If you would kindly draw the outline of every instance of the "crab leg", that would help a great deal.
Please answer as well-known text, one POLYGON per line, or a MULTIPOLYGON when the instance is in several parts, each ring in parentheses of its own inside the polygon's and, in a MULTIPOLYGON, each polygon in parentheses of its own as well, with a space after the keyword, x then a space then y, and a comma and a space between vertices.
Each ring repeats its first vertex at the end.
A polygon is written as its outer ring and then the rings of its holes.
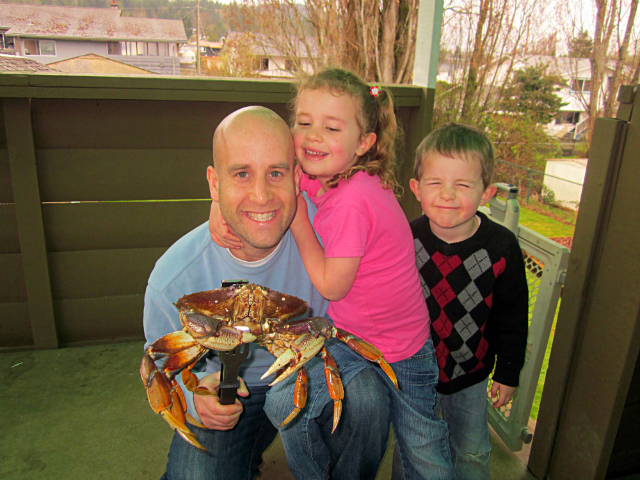
POLYGON ((306 404, 308 388, 307 374, 306 370, 303 366, 299 371, 294 390, 294 409, 277 428, 279 428, 285 425, 295 418, 304 407, 306 404))
POLYGON ((143 357, 140 370, 142 380, 145 387, 150 405, 153 411, 158 414, 161 414, 165 421, 185 439, 190 444, 202 450, 206 450, 196 439, 193 433, 186 427, 185 423, 186 419, 184 410, 183 395, 179 387, 175 382, 171 382, 162 372, 158 370, 150 356, 146 354, 143 357))
POLYGON ((372 362, 378 363, 384 372, 385 372, 397 389, 399 388, 396 376, 391 367, 384 359, 382 353, 373 345, 344 330, 336 328, 335 331, 335 337, 344 342, 353 350, 364 358, 372 362))
POLYGON ((324 361, 324 367, 325 379, 330 397, 334 400, 334 412, 332 434, 335 430, 340 420, 342 409, 342 400, 344 397, 344 391, 338 368, 334 359, 325 347, 323 347, 320 354, 324 361))

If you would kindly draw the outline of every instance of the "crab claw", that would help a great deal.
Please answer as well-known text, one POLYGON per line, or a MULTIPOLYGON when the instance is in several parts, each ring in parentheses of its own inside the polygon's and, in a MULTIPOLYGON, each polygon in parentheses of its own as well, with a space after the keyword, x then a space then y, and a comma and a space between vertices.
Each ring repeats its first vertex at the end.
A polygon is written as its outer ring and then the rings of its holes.
POLYGON ((261 378, 263 379, 280 369, 284 369, 270 385, 272 386, 288 377, 303 366, 306 362, 318 353, 323 346, 324 342, 324 338, 315 336, 310 334, 306 334, 297 338, 276 360, 265 373, 261 378))
POLYGON ((151 408, 156 413, 161 415, 167 423, 183 437, 190 444, 202 450, 207 451, 197 440, 193 433, 186 426, 185 405, 182 392, 179 386, 168 379, 165 374, 158 370, 150 356, 146 353, 143 357, 140 370, 143 382, 151 408))

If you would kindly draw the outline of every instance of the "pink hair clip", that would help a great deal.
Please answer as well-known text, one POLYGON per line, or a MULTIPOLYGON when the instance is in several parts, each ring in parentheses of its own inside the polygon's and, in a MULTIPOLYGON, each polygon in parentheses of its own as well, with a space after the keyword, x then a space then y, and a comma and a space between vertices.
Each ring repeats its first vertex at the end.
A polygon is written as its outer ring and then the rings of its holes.
POLYGON ((372 96, 377 98, 381 90, 379 86, 377 85, 375 85, 370 87, 370 93, 372 96))

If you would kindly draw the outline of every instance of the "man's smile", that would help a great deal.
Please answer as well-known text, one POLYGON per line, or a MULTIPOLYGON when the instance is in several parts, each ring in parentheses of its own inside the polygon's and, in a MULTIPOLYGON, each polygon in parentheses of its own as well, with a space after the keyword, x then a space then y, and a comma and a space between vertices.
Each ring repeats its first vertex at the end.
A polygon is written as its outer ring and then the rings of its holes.
POLYGON ((251 219, 256 221, 265 222, 271 220, 276 215, 276 211, 275 210, 273 211, 261 213, 257 212, 251 212, 247 211, 245 212, 247 216, 251 219))

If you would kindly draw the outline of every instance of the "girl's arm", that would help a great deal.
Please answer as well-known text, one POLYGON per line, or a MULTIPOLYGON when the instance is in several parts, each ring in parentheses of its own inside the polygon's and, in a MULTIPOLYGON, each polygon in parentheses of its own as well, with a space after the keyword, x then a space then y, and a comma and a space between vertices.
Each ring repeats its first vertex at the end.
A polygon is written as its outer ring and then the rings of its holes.
POLYGON ((296 216, 290 227, 293 234, 306 270, 314 286, 323 297, 331 301, 338 301, 345 297, 353 285, 360 262, 361 257, 324 258, 324 250, 317 238, 314 230, 308 218, 306 200, 299 194, 296 216))
POLYGON ((209 230, 213 241, 221 247, 231 249, 239 249, 243 247, 243 245, 238 237, 233 234, 222 216, 220 211, 218 202, 212 200, 209 219, 209 230))

